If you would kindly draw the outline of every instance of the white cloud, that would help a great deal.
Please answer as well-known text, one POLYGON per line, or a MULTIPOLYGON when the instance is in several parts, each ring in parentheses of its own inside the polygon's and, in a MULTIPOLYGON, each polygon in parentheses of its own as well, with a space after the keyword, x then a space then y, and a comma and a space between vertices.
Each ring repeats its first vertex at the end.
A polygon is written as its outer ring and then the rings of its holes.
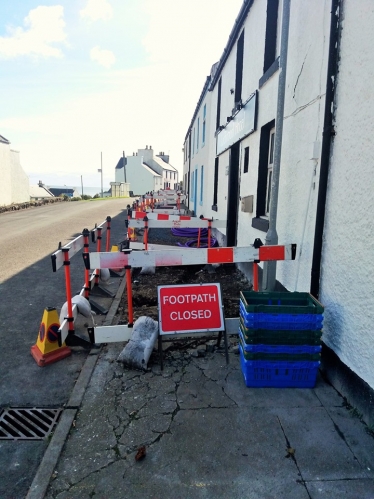
POLYGON ((24 27, 8 28, 9 36, 4 37, 0 37, 0 57, 9 59, 25 55, 48 57, 62 57, 63 54, 60 48, 51 46, 51 44, 66 42, 65 23, 63 17, 63 7, 59 5, 54 6, 38 6, 36 9, 30 10, 29 14, 24 20, 24 27))
POLYGON ((109 20, 113 15, 113 10, 111 4, 106 0, 87 0, 86 7, 80 11, 80 16, 87 19, 92 21, 96 21, 101 19, 104 20, 109 20))
POLYGON ((96 46, 91 49, 90 54, 91 60, 98 62, 101 65, 107 68, 109 68, 114 64, 116 60, 115 56, 112 51, 108 50, 102 49, 101 50, 99 46, 96 46))

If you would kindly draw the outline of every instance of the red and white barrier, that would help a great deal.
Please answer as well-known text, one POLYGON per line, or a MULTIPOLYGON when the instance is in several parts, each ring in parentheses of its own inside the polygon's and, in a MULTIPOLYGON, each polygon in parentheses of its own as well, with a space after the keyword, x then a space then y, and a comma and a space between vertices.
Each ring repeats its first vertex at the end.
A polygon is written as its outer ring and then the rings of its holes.
MULTIPOLYGON (((209 224, 207 220, 203 219, 189 217, 185 217, 181 216, 180 217, 164 215, 158 215, 157 218, 149 216, 153 214, 144 214, 148 219, 148 228, 208 228, 209 224)), ((135 228, 143 228, 145 224, 144 223, 144 219, 138 218, 129 220, 129 226, 135 228)), ((225 228, 227 222, 223 220, 212 220, 211 223, 211 228, 225 228)))
POLYGON ((155 250, 151 250, 139 252, 131 252, 126 254, 121 252, 97 253, 90 253, 88 261, 86 265, 97 268, 123 268, 126 266, 134 267, 155 266, 175 266, 190 265, 249 262, 258 261, 291 260, 295 258, 295 245, 289 244, 290 245, 264 246, 259 248, 249 247, 229 247, 207 248, 196 248, 192 251, 188 248, 180 248, 173 250, 167 250, 161 251, 155 250))

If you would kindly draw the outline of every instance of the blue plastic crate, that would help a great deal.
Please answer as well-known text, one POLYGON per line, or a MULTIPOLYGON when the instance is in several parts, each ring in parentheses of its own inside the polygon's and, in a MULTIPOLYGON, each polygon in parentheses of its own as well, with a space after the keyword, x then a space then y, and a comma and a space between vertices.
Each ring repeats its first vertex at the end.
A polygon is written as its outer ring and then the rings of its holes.
POLYGON ((314 388, 320 362, 314 361, 298 361, 294 362, 280 361, 249 361, 245 360, 241 347, 239 345, 241 367, 245 383, 247 387, 263 387, 304 388, 314 388))
POLYGON ((313 354, 320 353, 322 348, 321 345, 279 345, 257 344, 246 344, 241 330, 239 327, 239 336, 242 341, 242 345, 244 345, 244 350, 247 352, 259 353, 280 354, 313 354))
POLYGON ((322 329, 323 323, 323 314, 295 314, 249 313, 245 311, 244 305, 240 301, 240 316, 242 317, 245 327, 253 329, 291 330, 317 330, 322 329))

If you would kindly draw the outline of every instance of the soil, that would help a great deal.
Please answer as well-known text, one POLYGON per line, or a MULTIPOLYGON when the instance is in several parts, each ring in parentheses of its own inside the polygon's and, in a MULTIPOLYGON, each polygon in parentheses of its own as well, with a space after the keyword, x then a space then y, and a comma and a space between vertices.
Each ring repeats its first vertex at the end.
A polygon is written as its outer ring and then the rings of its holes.
MULTIPOLYGON (((166 267, 157 267, 153 273, 144 273, 145 269, 133 269, 132 276, 133 309, 134 321, 143 314, 158 321, 158 310, 157 287, 161 285, 173 285, 207 283, 220 283, 225 318, 239 317, 239 309, 240 291, 253 288, 242 272, 238 270, 234 264, 223 264, 218 266, 206 265, 201 265, 166 267)), ((186 238, 172 236, 170 229, 150 229, 148 237, 149 244, 177 245, 177 241, 185 244, 186 238)), ((123 294, 118 310, 119 322, 123 324, 128 323, 127 304, 127 293, 123 294)))

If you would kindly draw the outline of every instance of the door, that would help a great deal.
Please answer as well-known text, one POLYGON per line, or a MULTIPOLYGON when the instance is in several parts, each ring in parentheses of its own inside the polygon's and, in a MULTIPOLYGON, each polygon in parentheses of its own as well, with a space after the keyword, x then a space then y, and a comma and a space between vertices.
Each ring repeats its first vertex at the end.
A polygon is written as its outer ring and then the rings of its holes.
POLYGON ((239 210, 239 168, 240 146, 240 142, 238 142, 230 148, 229 163, 228 188, 227 207, 227 224, 226 228, 227 246, 236 246, 237 242, 238 208, 239 210))

